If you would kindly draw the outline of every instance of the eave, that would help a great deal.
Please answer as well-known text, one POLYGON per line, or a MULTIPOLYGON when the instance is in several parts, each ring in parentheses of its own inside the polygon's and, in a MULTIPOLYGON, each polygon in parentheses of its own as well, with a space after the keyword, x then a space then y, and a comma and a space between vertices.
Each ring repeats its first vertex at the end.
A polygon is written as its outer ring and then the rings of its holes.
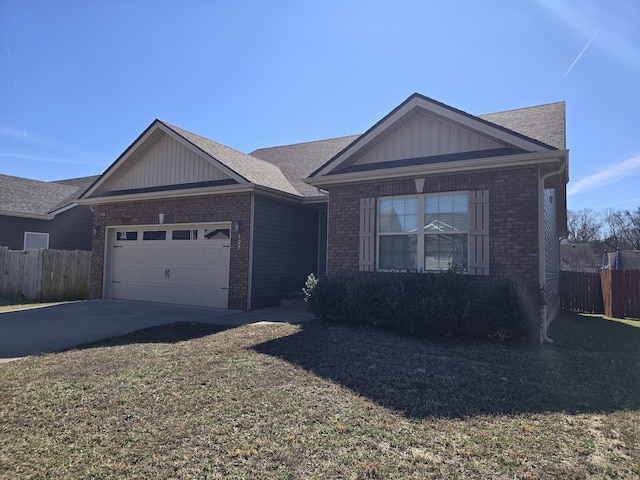
MULTIPOLYGON (((331 174, 319 177, 310 177, 304 180, 311 185, 318 187, 332 185, 380 181, 391 179, 411 178, 422 175, 436 175, 511 167, 517 167, 537 165, 545 163, 566 162, 568 157, 568 150, 556 150, 547 152, 537 152, 457 161, 392 168, 337 174, 331 174)), ((568 180, 563 179, 564 183, 568 180)))
POLYGON ((266 195, 300 203, 303 198, 289 193, 279 191, 262 186, 249 183, 240 185, 236 184, 232 185, 176 190, 169 190, 108 196, 83 198, 75 202, 80 205, 98 205, 139 201, 146 201, 181 198, 200 196, 258 192, 266 195))
POLYGON ((56 216, 51 214, 44 214, 24 212, 19 212, 3 210, 0 210, 0 216, 7 216, 23 218, 39 220, 51 220, 56 216))

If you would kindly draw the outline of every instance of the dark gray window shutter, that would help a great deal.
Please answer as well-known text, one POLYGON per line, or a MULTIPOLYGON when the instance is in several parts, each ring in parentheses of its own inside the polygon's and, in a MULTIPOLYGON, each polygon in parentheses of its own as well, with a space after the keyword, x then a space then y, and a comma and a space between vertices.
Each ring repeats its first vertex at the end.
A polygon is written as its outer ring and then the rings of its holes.
POLYGON ((362 198, 360 201, 360 218, 359 241, 359 271, 375 271, 375 212, 376 198, 362 198))
POLYGON ((469 201, 469 220, 470 224, 469 237, 469 260, 468 273, 478 275, 489 275, 489 190, 479 190, 470 192, 469 201))

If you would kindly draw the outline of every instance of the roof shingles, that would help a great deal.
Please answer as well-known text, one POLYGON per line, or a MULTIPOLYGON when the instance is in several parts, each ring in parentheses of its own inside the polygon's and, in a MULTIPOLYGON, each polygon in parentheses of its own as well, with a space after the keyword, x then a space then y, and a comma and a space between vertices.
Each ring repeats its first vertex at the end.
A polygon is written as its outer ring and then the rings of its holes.
POLYGON ((97 177, 86 177, 55 182, 45 182, 0 174, 0 212, 6 212, 15 215, 47 215, 56 210, 72 203, 76 200, 90 182, 97 177))

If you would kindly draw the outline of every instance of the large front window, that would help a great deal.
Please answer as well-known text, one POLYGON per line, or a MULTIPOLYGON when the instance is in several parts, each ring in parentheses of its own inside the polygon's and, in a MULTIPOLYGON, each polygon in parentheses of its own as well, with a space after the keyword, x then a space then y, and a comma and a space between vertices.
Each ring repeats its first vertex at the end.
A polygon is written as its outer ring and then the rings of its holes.
POLYGON ((404 197, 384 198, 379 200, 378 217, 378 243, 379 247, 378 268, 384 270, 440 271, 452 269, 466 272, 468 264, 468 193, 450 194, 424 195, 404 197))

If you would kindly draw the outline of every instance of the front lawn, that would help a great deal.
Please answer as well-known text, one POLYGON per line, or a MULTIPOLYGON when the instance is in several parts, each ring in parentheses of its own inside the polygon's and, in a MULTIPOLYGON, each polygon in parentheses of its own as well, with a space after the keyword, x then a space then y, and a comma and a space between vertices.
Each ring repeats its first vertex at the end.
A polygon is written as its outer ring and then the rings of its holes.
POLYGON ((263 323, 229 329, 199 324, 180 323, 147 330, 76 350, 0 364, 0 478, 331 478, 363 479, 370 478, 637 478, 640 474, 640 327, 564 313, 552 326, 549 334, 557 342, 540 348, 444 338, 415 339, 383 331, 313 322, 301 325, 263 323))

